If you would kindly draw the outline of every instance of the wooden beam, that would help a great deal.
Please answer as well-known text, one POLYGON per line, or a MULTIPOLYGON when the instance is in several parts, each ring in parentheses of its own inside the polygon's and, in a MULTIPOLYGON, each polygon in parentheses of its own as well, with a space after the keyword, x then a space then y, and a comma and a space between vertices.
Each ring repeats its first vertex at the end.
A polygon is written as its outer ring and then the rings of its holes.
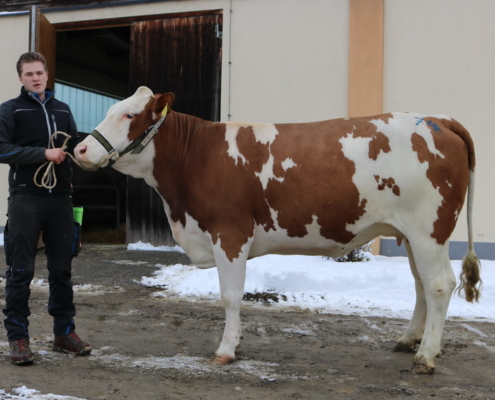
POLYGON ((54 24, 56 31, 66 31, 83 30, 97 28, 128 26, 135 22, 144 21, 168 19, 191 17, 197 17, 215 15, 222 15, 222 10, 204 10, 206 11, 184 12, 180 13, 158 14, 138 16, 125 17, 109 19, 69 22, 58 23, 54 24))
MULTIPOLYGON (((383 66, 384 44, 384 0, 350 0, 349 62, 348 103, 348 117, 355 117, 379 114, 383 112, 383 66)), ((371 246, 373 254, 380 254, 380 238, 376 238, 371 246)))
POLYGON ((378 114, 382 112, 383 102, 383 38, 384 0, 350 0, 350 21, 349 44, 349 78, 348 101, 348 113, 350 117, 378 114))

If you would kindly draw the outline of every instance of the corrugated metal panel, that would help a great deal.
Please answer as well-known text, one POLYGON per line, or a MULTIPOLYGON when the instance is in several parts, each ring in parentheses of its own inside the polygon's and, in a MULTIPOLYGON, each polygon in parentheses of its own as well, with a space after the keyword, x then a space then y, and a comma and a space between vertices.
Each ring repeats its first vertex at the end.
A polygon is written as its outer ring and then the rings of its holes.
POLYGON ((116 98, 93 92, 76 87, 70 86, 60 82, 55 83, 56 98, 61 101, 67 103, 70 107, 74 116, 79 132, 87 133, 91 133, 98 124, 105 118, 108 108, 121 100, 116 98))

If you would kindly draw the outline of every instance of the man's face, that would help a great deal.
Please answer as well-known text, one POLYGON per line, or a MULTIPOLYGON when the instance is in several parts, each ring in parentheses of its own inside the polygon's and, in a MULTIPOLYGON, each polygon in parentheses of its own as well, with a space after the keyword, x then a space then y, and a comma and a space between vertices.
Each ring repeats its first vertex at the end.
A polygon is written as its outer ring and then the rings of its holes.
POLYGON ((22 66, 22 72, 19 78, 20 82, 24 87, 26 91, 31 92, 37 93, 39 95, 43 94, 46 88, 48 79, 48 72, 43 68, 43 63, 39 62, 34 62, 30 63, 24 63, 22 66))

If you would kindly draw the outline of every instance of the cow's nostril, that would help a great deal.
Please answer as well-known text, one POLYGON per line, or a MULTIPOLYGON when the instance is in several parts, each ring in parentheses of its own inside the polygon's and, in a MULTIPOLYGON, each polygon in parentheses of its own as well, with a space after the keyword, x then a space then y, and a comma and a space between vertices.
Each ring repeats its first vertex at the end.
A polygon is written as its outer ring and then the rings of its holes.
POLYGON ((85 146, 78 146, 74 149, 78 152, 77 153, 81 155, 86 153, 87 147, 85 146))
POLYGON ((84 156, 87 150, 87 146, 83 145, 79 145, 81 146, 76 146, 74 150, 74 155, 77 161, 82 161, 83 158, 85 158, 84 156))

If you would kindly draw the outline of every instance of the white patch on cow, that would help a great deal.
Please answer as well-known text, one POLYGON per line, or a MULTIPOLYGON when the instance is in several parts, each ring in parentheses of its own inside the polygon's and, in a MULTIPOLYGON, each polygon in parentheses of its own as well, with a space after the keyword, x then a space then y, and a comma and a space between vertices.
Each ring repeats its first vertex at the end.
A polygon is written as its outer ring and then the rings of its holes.
POLYGON ((234 159, 236 166, 240 159, 243 164, 247 164, 248 162, 245 157, 241 154, 237 144, 237 137, 239 129, 251 127, 254 135, 257 142, 264 144, 272 144, 278 134, 276 127, 272 124, 262 124, 258 123, 256 124, 244 122, 228 122, 226 125, 225 139, 228 144, 228 149, 227 151, 228 155, 234 159))
POLYGON ((156 189, 159 186, 153 174, 154 160, 156 154, 154 142, 150 141, 140 154, 135 154, 129 153, 122 157, 114 164, 113 168, 127 175, 129 175, 135 178, 141 178, 145 180, 148 185, 156 189))
POLYGON ((237 145, 237 135, 240 128, 244 128, 249 126, 249 123, 237 122, 230 122, 226 124, 226 129, 225 138, 228 144, 228 149, 227 151, 228 155, 234 159, 236 166, 239 160, 244 164, 248 163, 247 162, 246 158, 241 154, 239 149, 237 145))
POLYGON ((259 179, 261 183, 264 190, 266 190, 267 187, 270 179, 272 179, 276 180, 280 182, 283 182, 283 177, 276 177, 273 172, 274 166, 274 158, 272 154, 270 154, 268 159, 266 163, 264 164, 260 173, 255 173, 255 174, 259 179))
POLYGON ((179 221, 176 222, 172 220, 171 215, 170 208, 167 202, 162 198, 166 215, 175 241, 179 244, 189 257, 196 267, 201 268, 210 268, 215 266, 211 237, 209 233, 201 230, 197 221, 187 213, 185 215, 185 226, 179 221))
POLYGON ((180 245, 188 255, 193 263, 199 268, 210 268, 215 266, 216 264, 213 252, 212 242, 212 238, 209 232, 202 231, 197 221, 186 212, 186 225, 183 229, 180 245))
MULTIPOLYGON (((126 99, 111 106, 107 112, 106 118, 95 128, 118 152, 122 152, 130 143, 128 137, 131 119, 125 117, 126 114, 138 114, 143 111, 153 94, 151 90, 145 87, 140 87, 133 96, 126 99)), ((93 136, 89 136, 79 144, 87 147, 85 154, 80 157, 78 160, 90 165, 98 165, 107 152, 101 144, 93 137, 93 136)), ((140 156, 145 155, 141 152, 140 156)), ((128 174, 135 176, 131 173, 128 174)))
POLYGON ((272 144, 279 133, 274 124, 252 124, 253 131, 257 141, 263 144, 272 144))
POLYGON ((414 133, 419 134, 426 142, 429 151, 433 154, 442 158, 446 158, 435 146, 431 130, 426 121, 427 117, 432 117, 442 119, 444 116, 427 116, 415 113, 392 113, 393 117, 386 122, 382 120, 372 120, 371 122, 376 126, 378 131, 383 133, 390 138, 391 135, 396 136, 397 132, 406 133, 406 132, 411 135, 414 133))
POLYGON ((78 161, 81 162, 85 166, 91 168, 96 165, 100 163, 100 162, 108 153, 102 145, 92 136, 88 135, 78 146, 86 146, 87 150, 83 157, 84 158, 78 157, 78 161))
MULTIPOLYGON (((263 144, 272 144, 279 133, 274 124, 256 124, 252 126, 257 141, 263 144)), ((284 177, 277 177, 274 172, 274 166, 275 162, 273 156, 270 151, 269 158, 262 168, 261 172, 256 174, 260 181, 265 191, 271 178, 272 179, 282 183, 284 181, 284 177)), ((286 171, 291 168, 296 166, 292 159, 288 158, 282 162, 282 168, 286 171)))
POLYGON ((438 218, 437 209, 442 203, 443 198, 437 189, 433 187, 426 174, 428 167, 428 163, 419 161, 417 153, 413 150, 412 145, 405 145, 405 142, 411 143, 411 134, 416 133, 422 136, 425 140, 431 153, 443 158, 443 154, 435 148, 431 131, 425 123, 416 125, 422 116, 415 114, 394 113, 387 123, 380 120, 372 120, 378 130, 388 137, 391 151, 387 152, 381 152, 375 161, 369 157, 369 143, 372 138, 354 137, 351 133, 340 140, 344 155, 355 164, 355 172, 353 180, 361 195, 361 200, 367 199, 366 212, 360 219, 353 224, 348 224, 347 229, 356 234, 376 223, 383 224, 389 224, 405 234, 409 228, 422 224, 419 230, 433 232, 433 223, 438 218), (383 178, 393 178, 396 184, 400 189, 400 197, 388 189, 378 191, 376 177, 383 178), (415 208, 415 213, 404 213, 397 214, 395 210, 407 210, 415 208), (414 215, 421 215, 421 220, 417 219, 414 215), (366 195, 372 193, 372 198, 366 195))
POLYGON ((295 167, 298 165, 290 158, 286 158, 282 163, 282 168, 286 171, 291 168, 295 167))

